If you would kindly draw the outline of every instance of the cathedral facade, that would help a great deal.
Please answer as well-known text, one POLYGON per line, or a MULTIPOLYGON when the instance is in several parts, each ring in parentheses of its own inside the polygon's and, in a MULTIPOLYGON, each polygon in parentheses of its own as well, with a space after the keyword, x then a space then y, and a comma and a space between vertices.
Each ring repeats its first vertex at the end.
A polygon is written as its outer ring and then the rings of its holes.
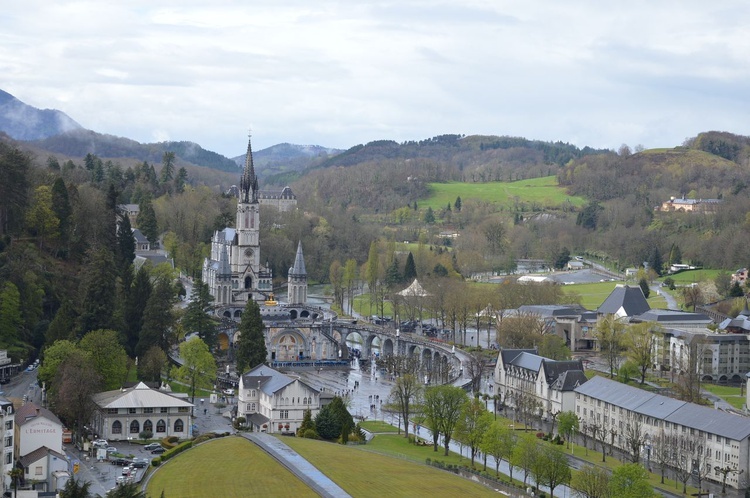
POLYGON ((261 263, 260 246, 260 209, 258 181, 254 168, 251 143, 249 139, 244 169, 240 183, 235 228, 228 227, 214 233, 211 240, 211 256, 205 259, 202 271, 202 277, 214 299, 214 304, 219 307, 226 306, 242 306, 250 300, 265 301, 273 292, 272 271, 261 263))

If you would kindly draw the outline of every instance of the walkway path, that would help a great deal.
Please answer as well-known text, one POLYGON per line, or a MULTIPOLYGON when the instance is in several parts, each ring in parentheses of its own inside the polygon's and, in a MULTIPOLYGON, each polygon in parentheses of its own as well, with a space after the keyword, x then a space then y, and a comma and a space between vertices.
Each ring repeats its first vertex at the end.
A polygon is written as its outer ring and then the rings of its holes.
POLYGON ((259 446, 283 465, 321 496, 327 498, 340 498, 351 497, 345 491, 305 459, 276 437, 263 433, 252 432, 254 433, 242 433, 242 435, 259 446))

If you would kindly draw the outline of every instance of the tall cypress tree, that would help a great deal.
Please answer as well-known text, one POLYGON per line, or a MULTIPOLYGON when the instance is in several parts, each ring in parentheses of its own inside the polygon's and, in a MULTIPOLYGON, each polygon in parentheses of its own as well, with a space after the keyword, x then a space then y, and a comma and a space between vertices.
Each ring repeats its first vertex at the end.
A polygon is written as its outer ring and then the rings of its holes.
POLYGON ((112 254, 108 248, 100 246, 89 252, 83 271, 81 299, 82 299, 82 309, 79 326, 79 338, 92 330, 103 329, 112 329, 115 312, 116 283, 117 277, 112 254))
POLYGON ((403 282, 410 283, 413 279, 417 278, 417 273, 414 259, 413 255, 410 251, 406 260, 403 277, 403 282))
POLYGON ((264 326, 260 312, 260 307, 254 300, 250 299, 247 304, 243 313, 239 328, 240 336, 237 349, 237 370, 241 375, 247 368, 251 369, 267 361, 267 351, 264 334, 264 326))
POLYGON ((183 321, 184 328, 186 332, 196 332, 201 340, 208 346, 210 351, 215 346, 217 337, 217 331, 215 323, 205 311, 213 299, 209 291, 208 285, 203 282, 200 272, 194 284, 190 302, 189 301, 183 321))
POLYGON ((132 265, 135 258, 135 242, 129 217, 125 213, 119 212, 117 213, 118 220, 117 241, 115 254, 115 258, 118 274, 123 277, 128 267, 132 265))
POLYGON ((143 356, 148 349, 155 345, 159 346, 163 351, 168 352, 171 345, 175 342, 172 332, 174 321, 173 306, 176 301, 176 295, 170 281, 163 277, 156 281, 143 313, 143 323, 136 349, 137 356, 143 356))
POLYGON ((142 266, 136 274, 127 299, 123 320, 124 324, 125 346, 127 351, 131 356, 135 355, 141 332, 143 326, 144 314, 146 307, 153 289, 149 273, 145 266, 142 266))

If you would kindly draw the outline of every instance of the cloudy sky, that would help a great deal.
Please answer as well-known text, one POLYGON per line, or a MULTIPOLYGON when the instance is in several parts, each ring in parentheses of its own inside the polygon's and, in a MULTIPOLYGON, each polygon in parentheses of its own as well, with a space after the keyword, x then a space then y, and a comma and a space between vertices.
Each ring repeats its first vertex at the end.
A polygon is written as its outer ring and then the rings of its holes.
POLYGON ((88 129, 142 141, 189 140, 231 157, 243 153, 250 128, 255 150, 283 142, 343 148, 378 139, 417 140, 448 133, 509 135, 617 149, 621 144, 672 147, 704 130, 723 130, 750 136, 750 3, 743 1, 605 1, 360 0, 202 0, 26 0, 4 3, 0 17, 0 88, 35 107, 60 109, 88 129))

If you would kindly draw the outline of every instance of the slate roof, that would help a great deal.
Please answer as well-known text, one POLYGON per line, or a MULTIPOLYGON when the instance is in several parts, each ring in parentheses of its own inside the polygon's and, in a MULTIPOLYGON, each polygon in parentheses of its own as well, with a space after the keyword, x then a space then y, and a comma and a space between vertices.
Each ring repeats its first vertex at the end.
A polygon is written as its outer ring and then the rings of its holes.
MULTIPOLYGON (((298 380, 298 379, 288 376, 265 365, 259 365, 242 376, 242 382, 244 389, 255 388, 259 385, 261 391, 270 396, 277 392, 288 385, 298 380)), ((318 392, 317 390, 299 381, 304 385, 313 391, 318 392)))
POLYGON ((551 383, 566 371, 573 370, 584 371, 582 360, 557 361, 544 358, 542 362, 542 366, 544 370, 547 381, 551 383))
POLYGON ((262 425, 268 423, 270 419, 259 413, 254 413, 248 416, 248 420, 252 422, 255 425, 262 427, 262 425))
POLYGON ((544 358, 535 354, 530 353, 526 352, 521 352, 517 357, 513 359, 512 364, 515 366, 537 372, 539 371, 542 365, 544 358))
POLYGON ((651 309, 639 286, 631 286, 618 284, 597 310, 598 314, 616 314, 622 308, 627 316, 631 317, 642 314, 651 309))
POLYGON ((633 317, 633 321, 640 321, 645 322, 649 321, 658 322, 673 322, 677 321, 686 322, 699 322, 712 323, 711 317, 703 313, 696 313, 677 310, 651 309, 640 315, 633 317))
POLYGON ((499 355, 500 353, 501 360, 504 365, 508 365, 510 363, 523 352, 536 355, 538 350, 534 349, 501 349, 499 355))
POLYGON ((583 307, 575 305, 523 305, 518 308, 518 312, 523 312, 536 314, 544 318, 548 317, 567 316, 576 316, 586 311, 583 307))
POLYGON ((147 238, 145 236, 140 229, 136 228, 132 230, 134 238, 137 243, 147 243, 149 242, 147 238))
POLYGON ((295 275, 306 275, 306 271, 303 253, 301 243, 299 240, 294 264, 288 273, 295 275))
POLYGON ((53 422, 62 426, 62 422, 48 409, 40 407, 32 402, 28 402, 16 410, 14 418, 15 423, 17 426, 21 426, 39 416, 43 417, 53 422))
POLYGON ((51 449, 46 447, 47 446, 43 446, 35 450, 20 458, 19 462, 24 468, 28 468, 28 466, 46 457, 48 454, 56 457, 62 460, 67 460, 66 456, 51 449))
POLYGON ((616 382, 600 376, 596 376, 574 390, 575 392, 598 399, 643 415, 649 416, 694 429, 739 441, 750 437, 750 419, 691 403, 684 402, 616 382))
POLYGON ((193 404, 161 391, 149 388, 147 385, 141 382, 132 388, 109 391, 96 394, 92 397, 93 402, 102 409, 129 408, 148 408, 163 407, 167 408, 174 407, 193 407, 193 404))
POLYGON ((582 370, 569 370, 563 372, 553 382, 550 387, 559 391, 572 391, 580 385, 588 381, 588 379, 582 370))

